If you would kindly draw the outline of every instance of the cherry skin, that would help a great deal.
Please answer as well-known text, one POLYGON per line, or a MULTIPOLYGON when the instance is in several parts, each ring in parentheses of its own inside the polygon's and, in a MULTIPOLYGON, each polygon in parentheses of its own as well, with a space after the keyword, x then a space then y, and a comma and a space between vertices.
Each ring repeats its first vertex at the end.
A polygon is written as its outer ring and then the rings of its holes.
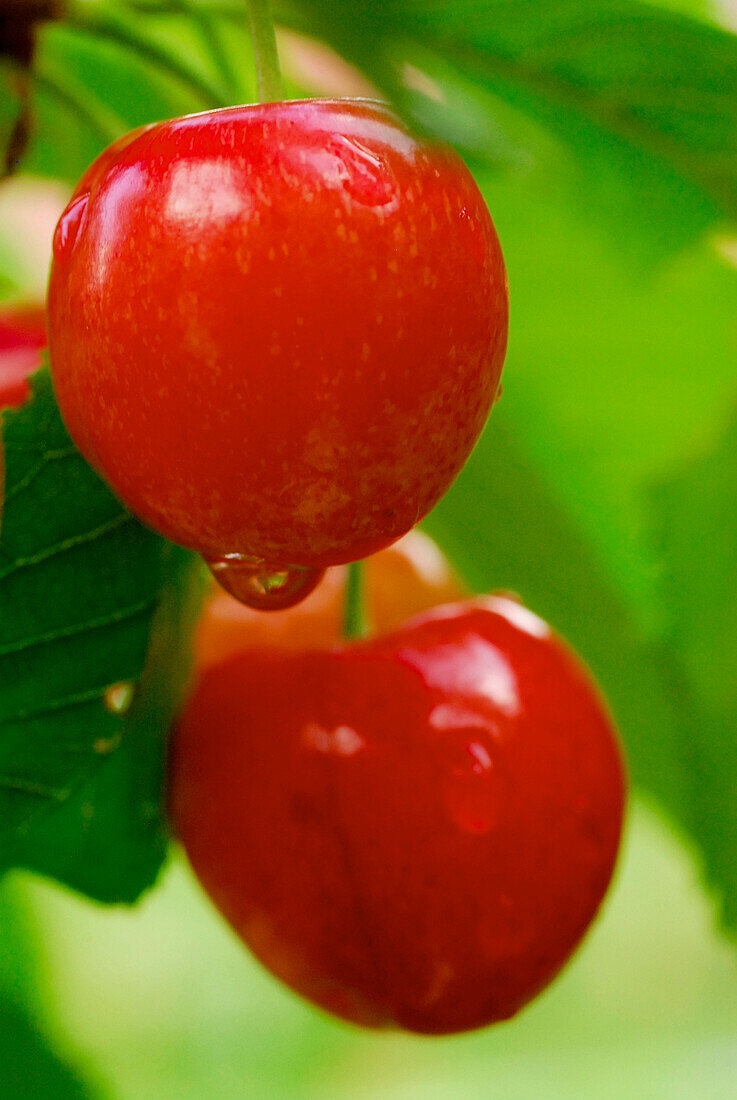
POLYGON ((313 1003, 357 1023, 439 1035, 473 1028, 511 1017, 553 978, 587 930, 610 881, 620 838, 624 796, 623 764, 610 719, 586 671, 543 622, 511 598, 493 597, 440 607, 382 638, 326 652, 288 654, 265 650, 244 652, 207 669, 181 718, 171 754, 170 810, 175 829, 203 886, 224 916, 265 966, 313 1003))
POLYGON ((507 287, 502 253, 487 208, 470 172, 451 150, 411 137, 387 107, 370 101, 312 100, 229 108, 155 125, 115 144, 86 173, 57 227, 49 291, 50 351, 55 388, 64 419, 76 444, 134 513, 166 536, 215 560, 234 554, 290 566, 321 568, 365 557, 406 534, 444 493, 468 457, 497 394, 507 338, 507 287))
MULTIPOLYGON (((216 587, 207 601, 195 635, 195 667, 199 671, 247 648, 274 647, 287 650, 328 649, 341 644, 342 637, 347 567, 338 566, 330 568, 314 592, 296 606, 266 615, 250 608, 216 587)), ((441 551, 429 537, 420 531, 413 531, 391 546, 364 561, 367 616, 373 630, 380 635, 395 629, 411 616, 442 603, 460 599, 467 593, 441 551)))

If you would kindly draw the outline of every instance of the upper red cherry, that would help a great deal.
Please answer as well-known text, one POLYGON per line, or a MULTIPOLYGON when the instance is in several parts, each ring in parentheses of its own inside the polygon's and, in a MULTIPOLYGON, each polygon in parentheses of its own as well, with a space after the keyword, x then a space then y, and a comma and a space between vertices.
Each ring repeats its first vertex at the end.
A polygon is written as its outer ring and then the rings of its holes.
POLYGON ((507 288, 502 254, 488 211, 469 172, 454 152, 411 136, 385 106, 367 101, 297 101, 232 108, 162 123, 119 142, 88 170, 57 228, 49 294, 50 349, 56 393, 69 431, 82 451, 135 513, 170 538, 214 558, 235 554, 277 563, 319 568, 366 556, 404 535, 444 493, 469 455, 497 393, 507 337, 507 288))
POLYGON ((612 874, 622 826, 624 776, 616 736, 600 697, 583 667, 539 619, 511 599, 498 597, 442 607, 377 640, 322 653, 243 652, 207 670, 181 719, 173 744, 170 804, 173 821, 200 881, 224 915, 267 968, 311 1001, 352 1021, 373 1025, 392 1024, 427 1034, 470 1029, 512 1016, 553 978, 582 937, 598 908, 612 874))

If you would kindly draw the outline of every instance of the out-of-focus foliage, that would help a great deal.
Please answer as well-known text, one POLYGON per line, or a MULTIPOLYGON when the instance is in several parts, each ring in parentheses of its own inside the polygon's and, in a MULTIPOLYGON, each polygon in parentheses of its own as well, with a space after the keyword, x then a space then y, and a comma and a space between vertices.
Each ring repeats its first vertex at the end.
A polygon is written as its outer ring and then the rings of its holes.
POLYGON ((83 1100, 91 1094, 74 1072, 62 1063, 50 1050, 41 1023, 45 1014, 41 999, 34 991, 37 976, 31 953, 30 933, 23 906, 6 888, 0 891, 0 1078, 2 1082, 2 1094, 12 1100, 83 1100))
POLYGON ((736 968, 731 950, 715 938, 705 904, 684 854, 655 818, 638 805, 630 823, 625 856, 603 914, 570 966, 545 995, 512 1022, 466 1036, 427 1040, 385 1031, 364 1033, 316 1013, 260 969, 208 902, 178 859, 135 911, 98 910, 51 887, 14 881, 14 894, 30 907, 38 926, 41 963, 49 981, 58 1048, 107 1086, 101 1095, 119 1100, 198 1100, 211 1095, 220 1100, 505 1100, 616 1100, 629 1096, 645 1100, 732 1100, 737 1082, 734 1037, 737 1032, 736 968))
POLYGON ((737 515, 735 487, 737 483, 737 420, 732 419, 721 439, 708 454, 700 456, 653 493, 653 505, 664 566, 662 582, 663 599, 666 610, 665 645, 674 667, 673 686, 676 718, 692 793, 690 826, 704 845, 709 868, 717 882, 729 884, 725 898, 726 918, 733 929, 737 924, 737 891, 733 890, 737 845, 737 814, 724 808, 734 806, 737 769, 737 599, 735 595, 735 573, 737 566, 737 515))

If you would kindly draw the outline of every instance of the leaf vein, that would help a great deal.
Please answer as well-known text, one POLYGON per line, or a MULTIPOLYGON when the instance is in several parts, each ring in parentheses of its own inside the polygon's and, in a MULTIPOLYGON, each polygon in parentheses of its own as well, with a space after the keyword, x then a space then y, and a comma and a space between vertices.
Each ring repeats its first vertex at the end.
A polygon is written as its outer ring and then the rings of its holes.
POLYGON ((70 537, 27 557, 16 558, 11 565, 0 571, 0 581, 15 572, 24 568, 38 564, 48 559, 103 536, 118 528, 134 522, 133 518, 130 514, 123 512, 95 528, 88 531, 70 537))
POLYGON ((155 599, 150 599, 129 606, 120 610, 101 617, 74 624, 68 627, 27 638, 20 639, 0 646, 0 658, 28 650, 38 646, 90 632, 105 627, 115 625, 143 614, 154 609, 158 603, 155 599))
POLYGON ((58 802, 65 802, 71 793, 65 789, 57 789, 41 783, 13 776, 0 774, 0 789, 33 795, 58 802))
POLYGON ((76 447, 70 446, 45 452, 35 465, 31 466, 24 477, 7 489, 5 496, 5 506, 12 499, 20 494, 24 489, 28 488, 47 465, 52 462, 79 455, 76 447))
POLYGON ((51 701, 38 708, 18 711, 14 714, 3 716, 0 720, 0 727, 27 720, 73 707, 83 703, 103 698, 110 684, 106 684, 102 687, 98 687, 82 692, 51 701))

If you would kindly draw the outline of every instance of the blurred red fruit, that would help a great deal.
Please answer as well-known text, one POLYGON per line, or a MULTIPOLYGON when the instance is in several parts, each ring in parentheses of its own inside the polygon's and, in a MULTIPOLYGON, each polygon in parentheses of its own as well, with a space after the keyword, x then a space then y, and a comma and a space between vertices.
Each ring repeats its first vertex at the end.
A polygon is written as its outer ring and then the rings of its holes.
POLYGON ((290 654, 268 649, 238 654, 207 670, 180 720, 172 748, 170 806, 173 822, 195 871, 215 904, 266 968, 315 1004, 353 1022, 438 1035, 477 1027, 512 1016, 550 982, 577 945, 597 911, 611 877, 620 838, 625 780, 615 733, 598 693, 580 662, 535 615, 508 597, 495 597, 440 607, 384 637, 321 653, 290 654))

